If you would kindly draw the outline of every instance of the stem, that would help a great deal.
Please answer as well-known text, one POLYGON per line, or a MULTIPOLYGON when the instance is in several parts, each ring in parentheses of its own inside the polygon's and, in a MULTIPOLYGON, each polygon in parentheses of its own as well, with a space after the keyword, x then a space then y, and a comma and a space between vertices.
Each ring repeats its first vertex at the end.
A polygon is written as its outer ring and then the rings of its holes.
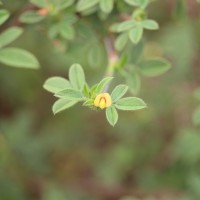
MULTIPOLYGON (((108 63, 105 73, 104 77, 108 76, 112 77, 114 74, 116 64, 119 58, 118 59, 118 55, 114 48, 114 43, 112 38, 110 37, 106 37, 104 41, 106 50, 107 51, 108 59, 108 63)), ((108 84, 105 89, 104 92, 106 92, 109 88, 110 84, 108 84)))
POLYGON ((117 53, 114 48, 113 39, 110 37, 106 37, 104 41, 106 50, 107 51, 108 61, 107 70, 106 68, 105 76, 113 76, 114 72, 115 65, 118 60, 118 56, 117 53))

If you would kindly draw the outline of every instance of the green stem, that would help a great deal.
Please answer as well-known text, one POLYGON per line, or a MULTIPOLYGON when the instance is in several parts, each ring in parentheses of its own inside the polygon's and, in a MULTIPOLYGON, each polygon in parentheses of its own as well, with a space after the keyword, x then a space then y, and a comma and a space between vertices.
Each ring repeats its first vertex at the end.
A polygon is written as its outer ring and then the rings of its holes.
MULTIPOLYGON (((113 41, 111 37, 106 37, 104 41, 106 50, 107 51, 108 59, 108 63, 105 73, 104 77, 108 76, 112 77, 114 74, 116 63, 118 60, 118 56, 116 50, 115 52, 113 41)), ((109 88, 110 84, 108 84, 104 91, 105 93, 109 88)))

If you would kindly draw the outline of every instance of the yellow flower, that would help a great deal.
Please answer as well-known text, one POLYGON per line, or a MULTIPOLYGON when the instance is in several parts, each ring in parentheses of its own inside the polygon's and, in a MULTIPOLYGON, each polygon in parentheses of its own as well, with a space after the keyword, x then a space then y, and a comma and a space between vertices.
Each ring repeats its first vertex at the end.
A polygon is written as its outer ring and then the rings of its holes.
POLYGON ((95 106, 100 108, 103 109, 111 106, 112 104, 112 100, 110 94, 106 93, 102 93, 98 95, 97 96, 95 99, 94 104, 95 106))

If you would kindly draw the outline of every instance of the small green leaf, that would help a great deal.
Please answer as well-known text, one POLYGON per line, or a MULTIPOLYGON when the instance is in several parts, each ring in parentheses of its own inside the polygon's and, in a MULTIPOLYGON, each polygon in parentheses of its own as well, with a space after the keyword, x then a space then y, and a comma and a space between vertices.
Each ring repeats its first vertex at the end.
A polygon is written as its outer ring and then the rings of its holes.
POLYGON ((138 6, 144 9, 145 9, 148 4, 149 4, 149 0, 125 0, 126 3, 132 6, 138 6))
POLYGON ((50 92, 55 93, 56 93, 62 90, 69 88, 71 88, 70 82, 68 80, 61 77, 50 77, 52 78, 48 78, 45 82, 43 86, 43 88, 50 92))
POLYGON ((102 11, 106 13, 110 13, 112 11, 114 3, 114 0, 100 0, 100 7, 102 11))
POLYGON ((139 92, 141 84, 140 76, 136 73, 132 74, 128 74, 127 73, 126 80, 127 85, 128 83, 129 89, 133 94, 137 94, 139 92))
POLYGON ((48 29, 48 37, 52 39, 55 39, 59 33, 60 32, 60 28, 59 24, 55 24, 51 25, 48 29))
POLYGON ((118 25, 117 30, 117 32, 121 32, 126 31, 136 26, 136 24, 133 20, 130 20, 122 22, 118 25))
POLYGON ((99 0, 79 0, 76 8, 78 12, 81 12, 93 7, 94 6, 99 3, 99 0))
POLYGON ((65 89, 63 90, 58 92, 54 95, 57 97, 66 99, 71 100, 81 101, 84 100, 84 96, 83 96, 82 92, 78 91, 80 90, 69 89, 65 89))
POLYGON ((128 90, 128 86, 122 84, 117 86, 116 86, 114 90, 112 91, 111 96, 112 101, 115 102, 119 100, 123 95, 124 97, 124 95, 127 91, 128 90))
POLYGON ((97 43, 92 42, 92 45, 89 47, 88 52, 88 60, 89 64, 91 67, 92 68, 96 68, 102 65, 102 60, 103 54, 102 50, 103 51, 100 45, 97 43))
POLYGON ((31 3, 39 7, 44 8, 49 6, 49 1, 45 0, 30 0, 31 3))
POLYGON ((77 64, 74 64, 70 67, 69 72, 69 79, 72 85, 75 89, 78 89, 82 91, 85 84, 85 77, 83 67, 82 69, 81 65, 77 64))
POLYGON ((2 33, 0 35, 0 48, 1 48, 7 45, 13 41, 22 34, 23 30, 22 28, 16 27, 13 27, 9 28, 2 33))
POLYGON ((132 42, 136 44, 139 42, 142 36, 143 32, 143 28, 140 26, 138 26, 134 28, 129 31, 129 37, 132 42))
POLYGON ((71 107, 77 103, 79 102, 77 101, 65 99, 58 99, 53 105, 52 110, 54 114, 56 114, 62 111, 71 107))
POLYGON ((106 111, 106 117, 109 123, 113 126, 115 126, 116 122, 117 124, 118 118, 118 114, 116 108, 113 106, 111 106, 107 108, 106 111))
POLYGON ((75 0, 61 0, 59 1, 55 1, 53 2, 55 6, 56 6, 58 10, 62 10, 72 5, 73 5, 74 1, 75 0))
POLYGON ((8 19, 10 15, 8 11, 4 9, 1 9, 0 12, 0 25, 1 25, 8 19))
POLYGON ((60 27, 60 35, 65 39, 70 40, 74 39, 75 35, 75 33, 74 28, 70 25, 62 23, 62 25, 60 27))
POLYGON ((128 34, 126 33, 122 33, 124 34, 119 35, 116 40, 115 42, 115 46, 116 50, 121 51, 126 45, 128 41, 128 34))
POLYGON ((157 76, 162 74, 169 70, 171 68, 171 64, 166 60, 161 58, 150 58, 152 59, 147 59, 139 63, 139 66, 141 71, 143 75, 153 77, 153 76, 157 76))
POLYGON ((107 77, 102 80, 100 82, 97 86, 95 90, 95 93, 98 94, 102 92, 103 92, 103 91, 105 88, 113 78, 114 77, 107 77))
POLYGON ((145 9, 150 2, 150 0, 138 0, 139 4, 140 2, 140 7, 143 9, 145 9))
POLYGON ((94 99, 89 99, 83 103, 83 106, 93 106, 94 104, 94 99))
POLYGON ((140 5, 139 2, 139 0, 125 0, 126 3, 132 6, 136 6, 140 5))
POLYGON ((90 89, 87 83, 85 83, 83 90, 83 94, 87 97, 91 96, 90 95, 90 89))
POLYGON ((141 23, 143 27, 143 28, 151 30, 156 30, 160 27, 159 26, 157 22, 153 20, 147 20, 149 19, 142 21, 142 23, 141 23))
POLYGON ((35 69, 39 68, 39 63, 35 56, 29 52, 28 51, 16 48, 5 48, 1 50, 0 51, 0 62, 6 65, 14 67, 26 68, 30 68, 35 69))
POLYGON ((116 108, 122 110, 138 110, 146 107, 146 105, 144 101, 142 99, 134 97, 127 97, 125 98, 119 99, 115 104, 116 108))
POLYGON ((193 116, 192 120, 194 125, 199 125, 200 123, 200 105, 195 111, 193 114, 193 116))
POLYGON ((45 16, 41 16, 36 13, 37 12, 31 11, 27 11, 25 12, 21 15, 20 16, 19 20, 21 21, 19 22, 28 23, 35 23, 39 22, 45 18, 45 16))

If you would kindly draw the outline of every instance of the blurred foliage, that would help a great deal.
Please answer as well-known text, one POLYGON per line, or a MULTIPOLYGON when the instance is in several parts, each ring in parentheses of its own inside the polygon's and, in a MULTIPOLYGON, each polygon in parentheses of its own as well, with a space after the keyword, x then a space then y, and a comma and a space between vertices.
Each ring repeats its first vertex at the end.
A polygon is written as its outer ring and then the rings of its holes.
MULTIPOLYGON (((200 5, 194 0, 177 1, 168 0, 162 1, 157 0, 147 8, 150 19, 154 19, 159 22, 160 31, 145 31, 142 41, 136 45, 137 49, 133 45, 128 43, 126 49, 121 52, 126 54, 123 59, 127 59, 126 72, 130 75, 135 69, 139 75, 136 64, 150 57, 166 57, 172 63, 173 67, 169 72, 159 77, 140 77, 140 81, 132 81, 139 78, 131 79, 124 79, 124 74, 116 77, 116 82, 126 81, 141 87, 139 95, 148 104, 148 109, 140 112, 130 113, 120 112, 120 120, 114 129, 107 124, 103 112, 95 113, 78 105, 54 117, 51 112, 51 105, 56 99, 42 89, 42 85, 49 76, 61 76, 68 79, 68 67, 74 62, 83 64, 90 85, 101 79, 107 64, 107 58, 103 43, 99 38, 99 32, 103 32, 102 25, 95 23, 98 18, 99 13, 93 13, 86 23, 79 21, 71 25, 76 27, 77 40, 67 40, 63 39, 54 41, 46 37, 46 32, 40 23, 28 25, 23 25, 24 31, 18 39, 12 42, 12 46, 28 50, 34 54, 40 62, 41 68, 37 71, 9 68, 1 64, 0 70, 0 199, 5 200, 120 200, 198 200, 200 196, 200 175, 199 164, 200 154, 199 113, 196 121, 192 117, 199 104, 199 94, 198 90, 200 83, 199 75, 200 27, 199 21, 200 15, 200 5)), ((4 31, 14 23, 11 19, 19 18, 29 4, 27 0, 2 0, 3 7, 10 12, 11 18, 0 28, 4 31)), ((119 1, 118 5, 124 12, 131 13, 133 9, 119 1)))

